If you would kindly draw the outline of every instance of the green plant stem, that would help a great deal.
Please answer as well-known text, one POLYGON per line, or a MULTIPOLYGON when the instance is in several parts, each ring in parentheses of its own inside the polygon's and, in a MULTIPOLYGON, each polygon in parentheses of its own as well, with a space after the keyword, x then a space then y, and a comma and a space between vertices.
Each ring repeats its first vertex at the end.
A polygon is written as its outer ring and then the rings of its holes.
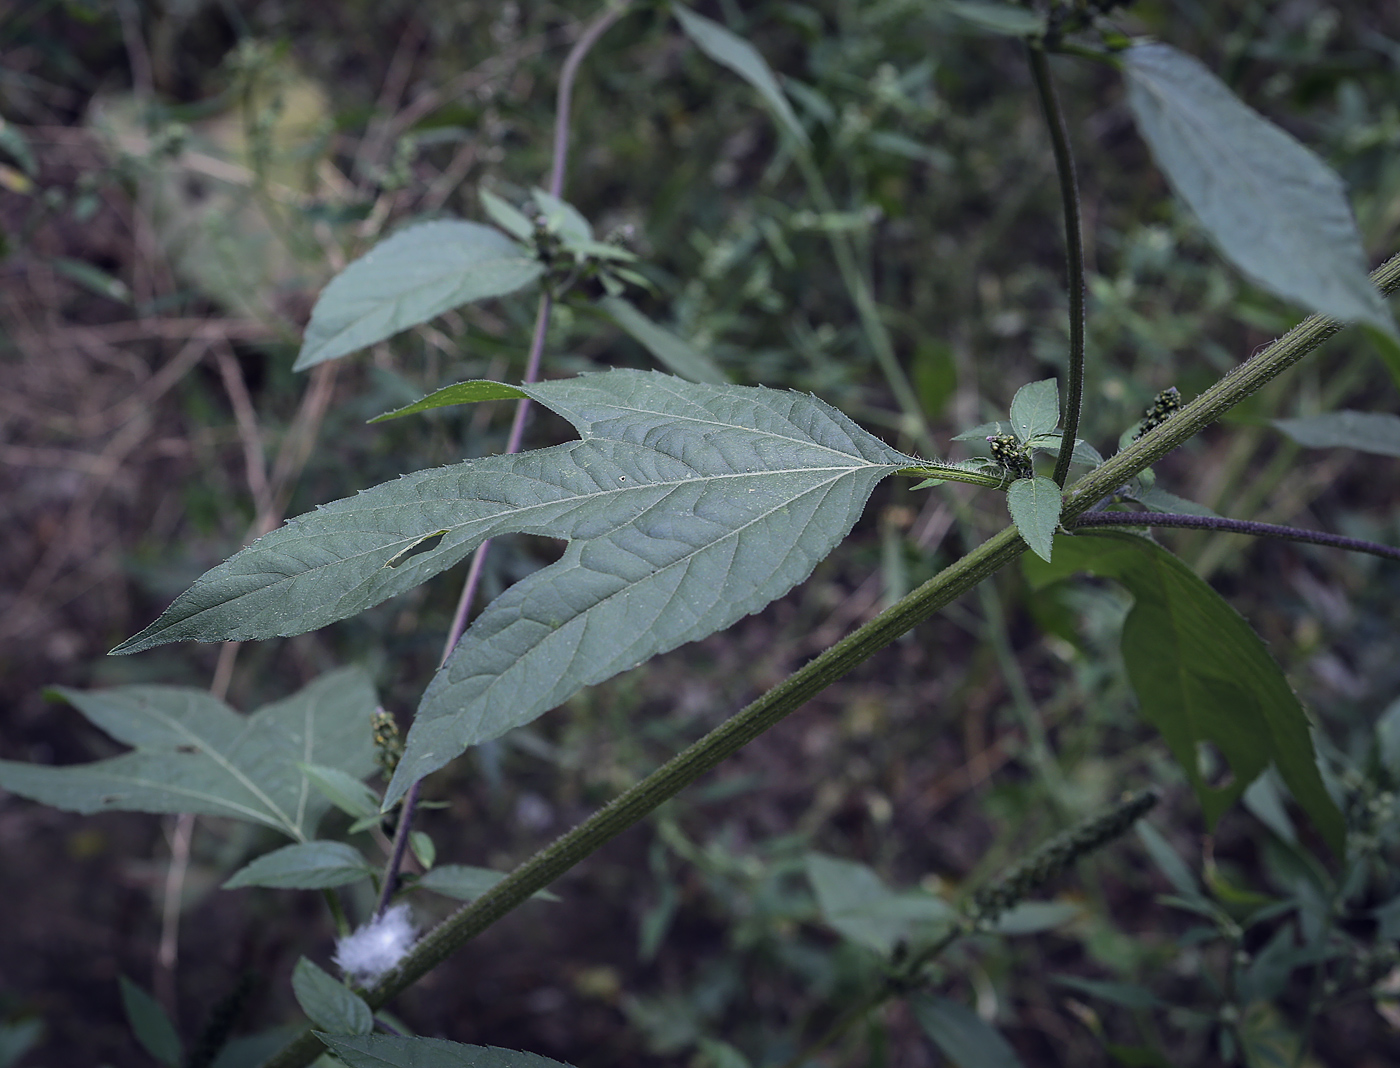
POLYGON ((1069 332, 1068 377, 1063 414, 1063 432, 1059 453, 1052 476, 1057 485, 1064 486, 1069 473, 1082 408, 1085 355, 1085 290, 1082 231, 1076 173, 1068 133, 1044 49, 1028 42, 1027 49, 1033 80, 1050 135, 1061 196, 1066 238, 1067 286, 1069 310, 1069 332))
MULTIPOLYGON (((887 328, 880 314, 867 278, 859 266, 847 233, 828 228, 826 233, 844 285, 854 305, 867 341, 903 415, 922 447, 931 451, 936 447, 932 432, 912 385, 896 354, 887 328)), ((823 213, 834 214, 839 210, 807 146, 793 145, 794 158, 811 195, 823 213)))
MULTIPOLYGON (((562 67, 557 94, 549 193, 557 198, 562 196, 569 149, 572 94, 578 71, 585 57, 606 30, 624 15, 632 0, 612 0, 603 12, 586 27, 570 50, 562 67)), ((400 871, 407 849, 420 792, 420 780, 411 784, 399 808, 399 819, 389 858, 386 864, 376 916, 381 918, 390 906, 398 886, 400 871)), ((466 621, 480 584, 491 543, 487 538, 475 550, 446 638, 439 668, 445 665, 466 627, 466 621)), ((523 382, 532 383, 538 380, 553 307, 553 295, 546 284, 542 289, 523 382)), ((522 397, 517 403, 505 451, 508 456, 520 451, 531 401, 522 397)))
POLYGON ((1252 521, 1179 513, 1095 511, 1080 515, 1074 524, 1074 528, 1097 527, 1153 527, 1199 529, 1261 537, 1271 537, 1364 553, 1392 560, 1400 560, 1400 549, 1379 543, 1295 527, 1252 521))
MULTIPOLYGON (((1027 549, 1013 527, 1007 527, 834 645, 564 835, 534 855, 493 888, 427 933, 398 965, 365 994, 365 1000, 376 1010, 488 927, 820 692, 899 636, 972 589, 1027 549)), ((1341 329, 1343 324, 1318 316, 1312 316, 1235 369, 1167 421, 1076 482, 1067 494, 1061 517, 1072 521, 1304 357, 1341 329)), ((320 1042, 308 1029, 267 1062, 264 1068, 304 1068, 323 1051, 320 1042)), ((1400 288, 1400 258, 1398 254, 1372 273, 1372 279, 1387 295, 1400 288)))

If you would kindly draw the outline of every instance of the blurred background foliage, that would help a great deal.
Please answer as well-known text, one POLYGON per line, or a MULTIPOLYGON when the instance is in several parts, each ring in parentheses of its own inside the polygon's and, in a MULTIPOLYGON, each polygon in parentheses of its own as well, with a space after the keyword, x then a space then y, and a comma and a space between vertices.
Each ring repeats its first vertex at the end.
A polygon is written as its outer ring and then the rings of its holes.
MULTIPOLYGON (((337 269, 410 220, 446 215, 482 219, 479 188, 520 203, 548 172, 557 67, 592 4, 348 0, 21 0, 0 11, 0 506, 8 549, 0 558, 0 757, 62 763, 110 755, 112 743, 40 695, 43 685, 210 684, 220 650, 189 645, 108 661, 102 654, 239 545, 262 515, 293 514, 411 470, 501 450, 510 419, 504 404, 367 427, 364 420, 454 380, 521 376, 534 304, 515 298, 464 308, 320 372, 312 385, 289 370, 315 293, 337 269)), ((560 884, 561 901, 508 919, 404 999, 396 1011, 417 1031, 597 1064, 773 1064, 880 971, 874 956, 823 928, 801 866, 809 849, 868 862, 892 884, 949 891, 992 873, 1062 827, 1148 779, 1167 793, 1152 822, 1215 896, 1205 921, 1158 898, 1184 889, 1133 840, 1088 863, 1059 892, 1070 922, 1014 939, 973 939, 942 962, 942 989, 1002 1028, 1027 1064, 1211 1064, 1293 1047, 1320 971, 1283 955, 1322 885, 1260 793, 1208 838, 1178 772, 1135 714, 1116 649, 1128 597, 1112 584, 1063 584, 1034 595, 1010 572, 884 652, 560 884), (1220 1039, 1221 1004, 1253 1014, 1254 1054, 1220 1039), (1091 996, 1086 981, 1138 984, 1174 1007, 1091 996), (1249 964, 1276 943, 1268 984, 1249 964), (1260 917, 1251 895, 1295 905, 1260 917)), ((721 0, 696 7, 752 40, 777 71, 812 139, 817 178, 803 174, 749 88, 694 50, 662 7, 639 4, 591 53, 576 93, 567 199, 641 256, 651 289, 632 298, 741 382, 813 391, 902 448, 958 457, 952 434, 1002 413, 1019 385, 1060 372, 1067 347, 1061 223, 1049 145, 1018 42, 988 35, 928 0, 721 0), (932 430, 932 440, 896 405, 833 257, 833 239, 849 242, 932 430)), ((249 970, 261 980, 244 1022, 251 1030, 288 1021, 290 964, 302 953, 324 958, 333 932, 310 894, 211 891, 231 868, 269 843, 241 825, 198 822, 178 961, 157 958, 167 845, 154 817, 79 818, 0 797, 0 888, 13 916, 0 932, 0 1018, 44 1033, 24 1064, 138 1063, 120 1011, 116 975, 175 988, 175 1015, 188 1029, 249 970)), ((998 495, 882 485, 855 535, 801 588, 756 618, 572 699, 566 708, 471 755, 431 781, 424 823, 444 861, 508 867, 1006 521, 998 495)), ((1151 165, 1110 68, 1065 58, 1054 61, 1080 167, 1089 274, 1089 367, 1083 435, 1106 453, 1166 385, 1193 395, 1299 317, 1225 267, 1151 165)), ((1349 898, 1351 993, 1312 1025, 1316 1064, 1382 1065, 1400 1058, 1394 1007, 1372 995, 1393 967, 1396 928, 1366 911, 1393 897, 1390 754, 1374 728, 1400 691, 1393 566, 1305 547, 1168 531, 1162 538, 1230 599, 1266 639, 1319 723, 1334 773, 1375 831, 1374 870, 1349 898)), ((1345 177, 1373 263, 1400 246, 1400 9, 1356 0, 1143 1, 1116 20, 1198 56, 1249 102, 1314 148, 1345 177)), ((1266 420, 1347 406, 1392 411, 1400 362, 1354 329, 1158 467, 1158 484, 1229 514, 1400 541, 1393 464, 1290 445, 1266 420)), ((242 649, 229 700, 249 710, 349 661, 372 667, 386 707, 406 717, 435 664, 460 573, 322 632, 242 649)), ((557 309, 546 353, 546 375, 649 364, 647 354, 578 298, 557 309)), ((832 1063, 937 1063, 910 1012, 883 1012, 832 1063)), ((492 551, 484 592, 493 595, 559 552, 547 539, 516 538, 492 551)), ((549 445, 568 429, 537 413, 528 441, 549 445)))

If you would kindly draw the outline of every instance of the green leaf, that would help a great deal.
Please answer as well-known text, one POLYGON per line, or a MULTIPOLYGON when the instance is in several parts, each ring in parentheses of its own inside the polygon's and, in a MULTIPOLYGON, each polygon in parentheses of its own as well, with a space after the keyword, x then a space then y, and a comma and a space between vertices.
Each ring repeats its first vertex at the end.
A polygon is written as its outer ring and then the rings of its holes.
POLYGON ((263 824, 301 841, 309 838, 329 805, 297 765, 311 761, 364 777, 375 768, 369 720, 379 702, 365 672, 354 667, 324 675, 292 697, 244 717, 204 691, 177 687, 133 686, 88 692, 60 688, 53 690, 114 739, 136 748, 134 752, 88 764, 59 767, 0 761, 0 787, 62 809, 86 813, 115 810, 223 816, 263 824))
POLYGON ((586 217, 572 205, 540 188, 532 188, 532 197, 543 218, 543 222, 547 230, 558 235, 567 246, 582 242, 590 242, 593 236, 592 229, 586 217))
POLYGON ((1139 985, 1111 981, 1091 980, 1069 975, 1051 975, 1051 980, 1057 984, 1080 992, 1091 997, 1128 1008, 1149 1009, 1160 1007, 1162 1003, 1159 998, 1148 989, 1139 985))
POLYGON ((367 1003, 351 989, 327 973, 305 957, 301 957, 293 970, 292 985, 296 1000, 309 1019, 318 1027, 337 1034, 368 1035, 373 1028, 373 1015, 367 1003))
POLYGON ((332 805, 354 818, 379 817, 379 798, 364 782, 338 768, 319 765, 299 763, 297 767, 311 783, 332 805))
POLYGON ((1124 53, 1128 102, 1139 128, 1177 194, 1192 209, 1223 254, 1256 283, 1289 300, 1338 320, 1366 322, 1394 336, 1397 329, 1383 297, 1368 278, 1365 256, 1341 179, 1311 151, 1241 102, 1197 60, 1164 44, 1138 44, 1124 53))
POLYGON ((1021 903, 1003 913, 991 928, 999 934, 1010 936, 1034 934, 1060 927, 1081 915, 1083 911, 1081 907, 1070 902, 1052 901, 1039 902, 1031 901, 1021 903))
POLYGON ((422 831, 413 831, 410 835, 410 846, 414 856, 425 870, 433 868, 436 858, 436 847, 431 837, 422 831))
POLYGON ((374 871, 361 853, 347 844, 338 841, 315 840, 286 846, 261 856, 232 875, 223 885, 224 890, 251 886, 294 889, 322 889, 354 883, 369 877, 374 871))
POLYGON ((294 370, 302 370, 361 349, 463 304, 515 292, 537 279, 543 270, 531 251, 492 227, 466 221, 444 220, 413 225, 381 242, 362 257, 351 263, 326 286, 314 308, 294 370))
POLYGON ((1144 716, 1157 728, 1186 772, 1211 827, 1272 760, 1295 797, 1335 851, 1343 851, 1345 825, 1319 774, 1306 716, 1287 681, 1256 634, 1234 609, 1173 555, 1144 537, 1106 531, 1057 537, 1053 565, 1028 564, 1026 572, 1037 587, 1082 570, 1119 581, 1136 600, 1124 623, 1121 650, 1144 716), (1216 746, 1232 772, 1233 780, 1216 787, 1205 782, 1199 766, 1198 747, 1206 742, 1216 746))
POLYGON ((629 302, 619 297, 607 297, 599 302, 599 307, 621 328, 642 345, 669 371, 691 381, 722 384, 727 381, 726 376, 708 357, 681 338, 659 326, 644 315, 629 302))
POLYGON ((1154 485, 1128 490, 1123 495, 1142 504, 1151 510, 1169 513, 1176 513, 1212 517, 1218 514, 1207 506, 1179 496, 1154 485))
POLYGON ((44 1033, 44 1025, 42 1020, 37 1018, 28 1018, 10 1022, 0 1023, 0 1068, 12 1068, 31 1049, 39 1043, 44 1033))
POLYGON ((957 1002, 920 993, 910 998, 910 1004, 922 1029, 946 1057, 961 1068, 1021 1068, 1021 1061, 1005 1038, 970 1009, 957 1002))
POLYGON ((535 229, 532 220, 500 197, 484 189, 478 192, 487 213, 496 225, 523 243, 528 244, 533 241, 535 229))
MULTIPOLYGON (((507 873, 484 868, 461 865, 440 865, 427 872, 413 884, 413 889, 425 889, 464 901, 475 900, 505 878, 507 873)), ((537 899, 555 901, 559 900, 555 894, 541 890, 531 896, 537 899)))
POLYGON ((571 539, 561 559, 516 584, 483 611, 424 695, 385 804, 391 806, 407 783, 443 765, 466 748, 528 722, 580 690, 677 646, 709 635, 760 609, 804 579, 850 530, 877 482, 920 461, 894 450, 815 397, 751 387, 699 385, 656 373, 616 371, 519 388, 576 425, 584 440, 528 453, 488 457, 409 475, 290 521, 206 574, 152 625, 117 649, 129 653, 168 641, 285 636, 304 632, 367 609, 453 565, 488 537, 515 531, 571 539), (432 548, 404 559, 404 552, 445 531, 432 548))
POLYGON ((128 305, 132 303, 132 295, 130 289, 124 282, 108 273, 84 261, 63 257, 54 257, 49 262, 53 269, 97 295, 128 305))
POLYGON ((1376 351, 1377 355, 1387 369, 1394 383, 1400 388, 1400 341, 1390 334, 1371 326, 1362 326, 1363 332, 1376 351))
POLYGON ((1043 34, 1047 28, 1045 15, 1008 3, 1000 3, 993 0, 945 0, 940 6, 960 19, 980 29, 994 34, 1027 37, 1043 34))
POLYGON ((1013 432, 1012 424, 1008 421, 995 421, 981 424, 955 435, 952 440, 958 441, 971 440, 984 440, 992 436, 997 436, 1013 432))
POLYGON ((779 122, 802 144, 807 144, 809 139, 774 75, 761 55, 751 44, 722 25, 698 14, 680 4, 672 4, 671 9, 679 21, 686 35, 710 58, 739 75, 756 90, 779 122))
POLYGON ((418 401, 401 408, 374 417, 369 423, 382 422, 442 407, 493 400, 526 398, 528 394, 516 387, 501 383, 486 381, 469 381, 444 387, 418 401))
POLYGON ((17 127, 0 116, 0 148, 11 156, 25 174, 34 179, 38 178, 37 164, 26 138, 17 127))
POLYGON ((1378 455, 1400 457, 1400 416, 1388 413, 1373 413, 1343 410, 1325 413, 1310 417, 1272 420, 1274 426, 1300 445, 1310 448, 1350 448, 1378 455))
POLYGON ((570 1068, 567 1064, 532 1053, 492 1047, 466 1045, 440 1039, 399 1036, 367 1035, 353 1038, 318 1034, 319 1038, 352 1068, 570 1068))
POLYGON ((1051 557, 1055 532, 1059 524, 1062 502, 1062 491, 1054 481, 1041 475, 1032 479, 1026 478, 1015 480, 1008 489, 1007 500, 1011 517, 1024 541, 1037 555, 1048 562, 1051 557))
POLYGON ((1059 399, 1056 379, 1048 379, 1026 384, 1017 391, 1010 408, 1010 419, 1013 433, 1023 444, 1038 436, 1053 432, 1059 423, 1059 399))
POLYGON ((929 894, 913 892, 899 893, 890 890, 875 872, 866 865, 810 852, 806 858, 806 871, 825 922, 851 941, 888 956, 898 943, 909 940, 915 933, 931 924, 944 925, 955 921, 955 912, 946 902, 929 894))
POLYGON ((162 1006, 151 996, 122 974, 119 978, 120 991, 125 1014, 135 1036, 148 1053, 158 1061, 173 1068, 179 1064, 182 1057, 182 1044, 174 1027, 162 1006))

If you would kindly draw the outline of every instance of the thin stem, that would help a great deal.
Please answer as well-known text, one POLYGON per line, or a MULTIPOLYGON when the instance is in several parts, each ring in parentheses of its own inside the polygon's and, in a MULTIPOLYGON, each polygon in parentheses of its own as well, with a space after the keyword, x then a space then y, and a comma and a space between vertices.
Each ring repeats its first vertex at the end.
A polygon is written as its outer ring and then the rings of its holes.
MULTIPOLYGON (((646 815, 899 636, 972 589, 1027 549, 1013 527, 1007 527, 802 667, 718 727, 538 853, 479 898, 458 910, 423 937, 393 971, 385 975, 364 997, 373 1009, 379 1008, 481 932, 646 815)), ((1075 483, 1067 494, 1062 515, 1067 525, 1292 365, 1298 362, 1342 328, 1340 323, 1313 315, 1231 372, 1166 422, 1075 483)), ((308 1029, 266 1063, 265 1068, 303 1068, 323 1052, 322 1043, 308 1029)), ((1398 254, 1372 273, 1371 278, 1387 295, 1400 288, 1400 258, 1398 254)))
MULTIPOLYGON (((562 195, 569 148, 569 124, 573 88, 581 62, 604 32, 624 14, 631 0, 615 0, 582 33, 571 49, 563 65, 558 89, 549 191, 555 198, 562 195)), ((420 793, 421 780, 415 780, 403 799, 390 856, 385 867, 376 917, 382 917, 388 909, 399 884, 399 873, 405 856, 420 793)), ((466 628, 466 622, 478 590, 491 544, 488 538, 475 550, 442 652, 439 670, 446 664, 466 628)), ((523 382, 528 384, 538 380, 552 312, 553 298, 547 286, 542 289, 523 382)), ((522 397, 517 404, 505 451, 505 455, 513 455, 521 449, 530 400, 522 397)))
POLYGON ((1153 527, 1198 529, 1284 539, 1364 553, 1392 560, 1400 560, 1400 549, 1371 541, 1283 525, 1218 517, 1176 513, 1110 511, 1092 511, 1079 516, 1074 522, 1074 527, 1153 527))
POLYGON ((573 87, 579 69, 583 60, 602 34, 624 15, 632 0, 614 0, 595 21, 584 30, 565 59, 561 72, 557 98, 553 148, 553 158, 548 191, 555 197, 561 197, 566 172, 569 147, 569 127, 573 87))
POLYGON ((1084 262, 1077 178, 1067 130, 1045 51, 1033 44, 1028 44, 1028 55, 1034 82, 1050 135, 1059 183, 1065 224, 1070 346, 1061 446, 1053 474, 1054 482, 1063 487, 1068 476, 1078 429, 1083 393, 1085 351, 1084 262))

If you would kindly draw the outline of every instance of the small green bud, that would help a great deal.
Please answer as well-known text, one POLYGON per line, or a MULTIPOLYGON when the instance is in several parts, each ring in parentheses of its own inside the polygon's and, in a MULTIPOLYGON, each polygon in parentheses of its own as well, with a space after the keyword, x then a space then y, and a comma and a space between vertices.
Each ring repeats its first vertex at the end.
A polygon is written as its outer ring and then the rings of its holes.
POLYGON ((1033 470, 1029 451, 1023 443, 1012 434, 990 436, 987 438, 992 456, 999 463, 1011 473, 1014 478, 1032 478, 1033 470))
POLYGON ((371 727, 376 756, 376 762, 385 780, 391 779, 404 753, 404 742, 398 725, 392 714, 380 707, 371 717, 371 727))
POLYGON ((1157 393, 1152 406, 1146 410, 1144 420, 1134 436, 1134 440, 1139 439, 1166 421, 1182 407, 1182 400, 1178 389, 1174 386, 1157 393))

